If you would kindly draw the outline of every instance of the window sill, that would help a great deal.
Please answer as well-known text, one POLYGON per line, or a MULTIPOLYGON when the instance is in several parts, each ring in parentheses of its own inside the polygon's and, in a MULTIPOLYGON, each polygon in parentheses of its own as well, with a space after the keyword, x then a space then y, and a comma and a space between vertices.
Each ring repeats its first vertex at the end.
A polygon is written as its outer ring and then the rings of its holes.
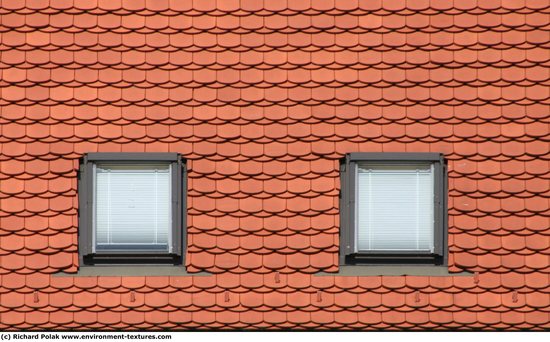
POLYGON ((454 277, 473 276, 473 273, 467 272, 449 273, 447 267, 443 266, 417 265, 387 265, 383 266, 375 265, 377 266, 359 265, 346 265, 344 266, 339 266, 339 271, 335 273, 328 273, 324 272, 316 273, 315 276, 406 276, 441 276, 454 277))
POLYGON ((122 266, 118 265, 97 265, 93 266, 81 266, 77 273, 63 273, 65 272, 56 273, 52 276, 59 277, 79 277, 102 276, 138 276, 142 277, 145 276, 149 277, 154 276, 210 276, 213 274, 207 272, 189 273, 186 271, 185 267, 179 266, 137 265, 126 265, 122 266))

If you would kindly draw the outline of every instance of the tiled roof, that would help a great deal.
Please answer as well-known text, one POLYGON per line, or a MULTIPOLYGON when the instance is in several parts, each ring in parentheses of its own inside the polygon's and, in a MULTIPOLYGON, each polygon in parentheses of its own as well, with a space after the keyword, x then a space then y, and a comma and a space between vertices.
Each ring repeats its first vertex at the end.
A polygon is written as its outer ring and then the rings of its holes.
POLYGON ((525 0, 479 1, 424 1, 282 0, 274 1, 2 0, 0 8, 0 275, 0 329, 294 329, 550 329, 549 126, 549 4, 545 1, 525 0), (76 272, 78 263, 76 178, 77 160, 84 152, 169 151, 182 153, 189 165, 187 270, 213 272, 207 277, 52 277, 53 272, 76 272), (476 273, 470 277, 370 277, 314 276, 316 272, 338 271, 339 187, 338 161, 346 152, 443 152, 449 163, 449 271, 476 273))

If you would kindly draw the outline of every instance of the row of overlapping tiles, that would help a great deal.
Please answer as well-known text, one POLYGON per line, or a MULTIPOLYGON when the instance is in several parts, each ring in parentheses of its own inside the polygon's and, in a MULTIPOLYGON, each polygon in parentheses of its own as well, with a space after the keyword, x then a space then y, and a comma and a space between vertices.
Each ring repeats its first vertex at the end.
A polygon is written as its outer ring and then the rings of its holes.
POLYGON ((399 330, 518 330, 540 331, 546 329, 547 317, 539 312, 533 311, 524 313, 515 311, 495 312, 486 311, 474 312, 463 310, 455 312, 439 311, 426 312, 420 311, 399 312, 392 310, 383 312, 369 311, 346 311, 331 312, 323 310, 310 312, 306 311, 281 311, 271 309, 265 311, 245 310, 238 312, 220 310, 215 312, 202 310, 192 312, 179 310, 169 312, 155 311, 146 312, 132 311, 117 312, 113 311, 92 312, 88 311, 65 312, 61 311, 45 312, 35 311, 25 312, 12 312, 5 318, 0 327, 7 330, 91 330, 172 330, 280 330, 382 330, 386 331, 399 330))
POLYGON ((248 310, 263 312, 272 310, 314 312, 322 309, 332 313, 344 311, 358 312, 367 308, 375 312, 412 312, 461 311, 502 313, 513 309, 517 314, 532 313, 540 318, 548 314, 549 298, 547 293, 548 275, 511 273, 502 274, 484 273, 468 277, 352 277, 312 276, 298 273, 289 275, 270 274, 260 275, 250 273, 239 275, 227 274, 193 277, 87 277, 83 278, 53 277, 41 274, 19 275, 13 273, 4 276, 1 290, 2 312, 54 312, 61 309, 71 312, 87 311, 95 313, 108 311, 123 312, 134 310, 140 312, 160 311, 169 312, 181 309, 193 312, 201 310, 242 312, 248 310))
POLYGON ((4 1, 0 7, 7 10, 29 10, 34 11, 51 10, 78 11, 121 11, 128 13, 143 11, 149 13, 179 11, 186 11, 199 14, 208 13, 216 13, 220 14, 248 12, 258 12, 272 14, 278 13, 310 11, 319 12, 371 11, 379 11, 387 14, 406 10, 415 11, 431 10, 436 11, 463 11, 474 10, 482 12, 500 10, 498 9, 515 11, 530 10, 542 10, 548 7, 543 1, 516 0, 476 1, 466 1, 456 2, 451 0, 433 1, 424 0, 418 1, 410 1, 402 0, 390 1, 331 0, 319 1, 303 0, 274 2, 268 1, 260 2, 252 0, 238 0, 219 1, 215 0, 203 1, 188 1, 184 2, 168 0, 150 1, 140 0, 136 1, 128 0, 100 0, 91 2, 78 0, 62 0, 58 1, 38 0, 33 1, 23 0, 4 1))
POLYGON ((237 328, 239 323, 251 328, 279 328, 287 321, 295 327, 308 328, 308 322, 329 324, 333 327, 369 327, 382 328, 384 324, 402 329, 407 327, 484 328, 544 329, 548 323, 548 275, 508 273, 503 275, 485 273, 471 277, 319 277, 300 274, 284 275, 273 274, 259 275, 249 273, 244 275, 224 274, 202 277, 107 277, 61 278, 38 274, 23 276, 12 274, 3 277, 4 281, 1 291, 0 323, 3 328, 16 327, 68 329, 72 327, 90 327, 112 329, 127 327, 146 327, 148 323, 156 326, 177 328, 214 327, 208 323, 217 323, 219 327, 237 328))
POLYGON ((323 16, 317 11, 296 14, 294 10, 279 16, 269 11, 252 16, 240 11, 233 17, 225 15, 227 11, 200 12, 148 11, 141 13, 115 10, 84 13, 75 8, 61 13, 55 8, 38 13, 33 9, 23 9, 18 6, 4 7, 2 34, 2 104, 115 104, 122 107, 131 104, 151 105, 157 103, 220 106, 230 104, 242 105, 258 103, 265 105, 310 103, 397 104, 408 106, 423 104, 520 104, 548 103, 547 39, 548 33, 548 7, 530 4, 507 7, 494 11, 468 6, 443 14, 433 9, 423 11, 423 6, 398 14, 387 10, 368 12, 338 11, 323 16))

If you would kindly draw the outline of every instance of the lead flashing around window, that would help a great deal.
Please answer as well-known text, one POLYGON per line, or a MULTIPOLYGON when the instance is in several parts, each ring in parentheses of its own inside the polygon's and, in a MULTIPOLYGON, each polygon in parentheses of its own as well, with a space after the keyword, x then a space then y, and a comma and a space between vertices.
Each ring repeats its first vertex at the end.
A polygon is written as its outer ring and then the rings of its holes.
POLYGON ((428 152, 416 153, 388 152, 354 152, 348 154, 348 158, 353 161, 424 161, 439 162, 443 163, 444 159, 443 154, 439 153, 432 153, 428 152))
POLYGON ((380 266, 356 265, 344 266, 340 265, 338 273, 330 273, 322 272, 314 274, 314 276, 424 276, 447 277, 456 277, 473 276, 473 273, 468 272, 450 273, 446 267, 442 266, 425 265, 419 266, 415 265, 407 266, 395 265, 397 266, 380 266))
POLYGON ((123 265, 125 266, 117 265, 96 265, 92 266, 81 266, 77 273, 66 273, 62 272, 53 274, 54 277, 75 277, 110 276, 139 276, 141 277, 145 276, 149 277, 154 276, 198 276, 202 277, 206 276, 210 276, 213 274, 207 272, 191 273, 186 272, 185 267, 171 266, 145 265, 123 265))
POLYGON ((96 152, 94 153, 87 153, 85 157, 87 161, 141 161, 169 161, 174 162, 178 161, 179 155, 178 153, 148 152, 143 153, 139 152, 117 153, 119 152, 96 152))

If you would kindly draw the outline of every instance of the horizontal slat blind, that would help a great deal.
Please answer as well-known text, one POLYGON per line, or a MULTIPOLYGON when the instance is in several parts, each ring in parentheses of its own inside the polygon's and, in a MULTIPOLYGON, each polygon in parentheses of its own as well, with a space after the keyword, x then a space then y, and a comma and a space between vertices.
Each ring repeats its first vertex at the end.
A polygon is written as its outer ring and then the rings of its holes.
POLYGON ((434 246, 433 230, 434 226, 434 189, 433 166, 429 164, 388 164, 362 162, 358 163, 357 182, 357 242, 356 251, 406 251, 433 252, 434 246))
POLYGON ((167 251, 170 244, 171 210, 171 181, 169 164, 118 165, 114 164, 99 164, 96 168, 95 219, 95 249, 100 250, 144 250, 167 251))

